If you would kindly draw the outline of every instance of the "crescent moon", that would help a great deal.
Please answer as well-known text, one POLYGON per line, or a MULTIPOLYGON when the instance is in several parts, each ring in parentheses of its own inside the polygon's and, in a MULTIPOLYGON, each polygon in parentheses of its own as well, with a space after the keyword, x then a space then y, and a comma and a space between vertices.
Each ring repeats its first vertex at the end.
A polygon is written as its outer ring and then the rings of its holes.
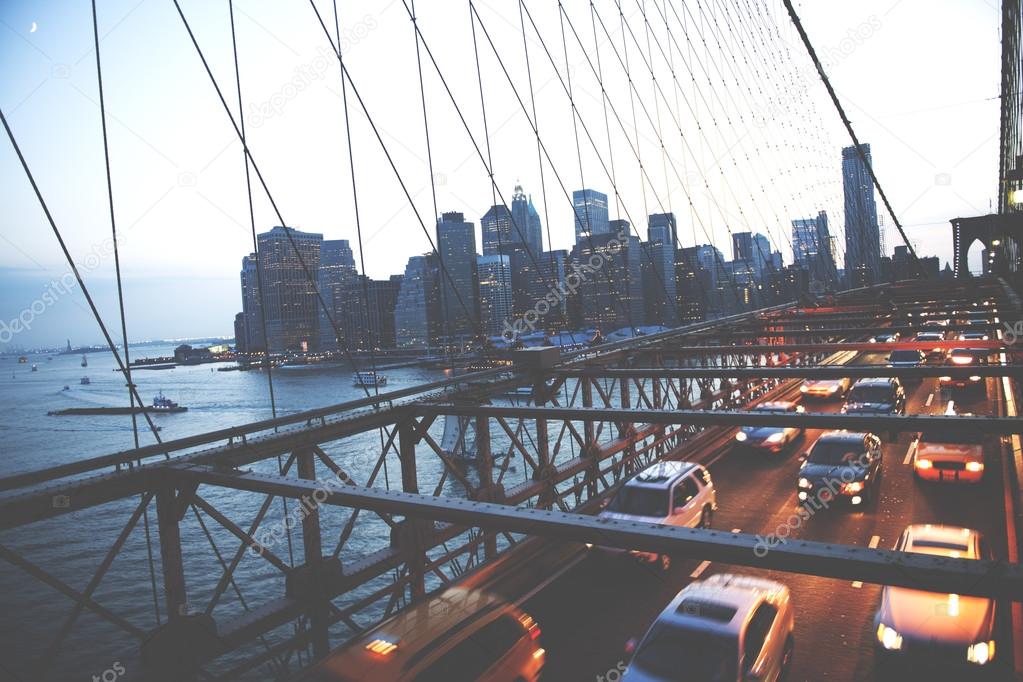
POLYGON ((36 32, 38 27, 36 22, 32 22, 31 28, 30 29, 30 33, 34 33, 36 32))

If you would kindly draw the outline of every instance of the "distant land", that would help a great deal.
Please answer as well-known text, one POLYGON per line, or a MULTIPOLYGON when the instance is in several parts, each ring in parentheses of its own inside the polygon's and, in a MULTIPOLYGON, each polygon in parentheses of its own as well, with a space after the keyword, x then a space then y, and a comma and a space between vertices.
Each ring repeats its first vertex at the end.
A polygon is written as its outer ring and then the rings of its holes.
MULTIPOLYGON (((185 344, 194 345, 208 345, 220 343, 227 343, 234 344, 234 336, 210 336, 173 339, 156 339, 130 342, 130 349, 156 346, 185 344)), ((0 350, 0 357, 12 356, 37 353, 67 353, 67 345, 63 346, 30 348, 20 347, 7 347, 0 350)), ((72 353, 108 352, 109 348, 105 344, 99 343, 81 346, 72 345, 72 353)), ((119 343, 115 346, 120 350, 123 346, 119 343)))

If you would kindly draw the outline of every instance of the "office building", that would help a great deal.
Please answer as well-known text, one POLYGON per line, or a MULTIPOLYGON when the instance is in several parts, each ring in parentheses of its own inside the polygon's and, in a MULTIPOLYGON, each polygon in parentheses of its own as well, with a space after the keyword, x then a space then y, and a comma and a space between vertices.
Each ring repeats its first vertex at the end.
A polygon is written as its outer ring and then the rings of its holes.
POLYGON ((263 289, 261 297, 266 328, 268 350, 275 353, 290 351, 304 352, 315 349, 318 341, 319 305, 315 285, 315 279, 320 266, 320 254, 323 243, 323 234, 302 232, 291 227, 277 226, 257 236, 257 242, 263 289))
POLYGON ((465 221, 462 212, 446 212, 437 223, 437 246, 440 263, 443 267, 440 291, 443 332, 452 342, 463 343, 478 334, 479 307, 476 283, 476 263, 475 228, 473 223, 465 221))
POLYGON ((876 283, 880 270, 880 238, 873 184, 867 165, 872 163, 870 144, 861 144, 860 149, 867 164, 854 147, 845 147, 842 152, 842 164, 844 195, 845 227, 845 271, 851 288, 876 283))
POLYGON ((436 254, 430 253, 413 257, 408 260, 396 300, 394 315, 395 322, 396 348, 431 348, 437 343, 441 334, 439 271, 436 254))
POLYGON ((491 336, 501 335, 507 328, 515 329, 512 311, 513 300, 511 258, 506 255, 490 255, 486 256, 478 256, 476 266, 478 274, 481 324, 485 335, 491 336))
POLYGON ((527 197, 521 185, 515 184, 511 205, 511 213, 515 224, 522 233, 522 238, 516 241, 522 241, 531 251, 533 255, 537 256, 543 251, 542 234, 542 224, 539 216, 531 200, 531 196, 527 197))
POLYGON ((576 244, 590 236, 606 235, 610 230, 607 194, 591 189, 582 189, 573 192, 573 206, 575 222, 576 244))

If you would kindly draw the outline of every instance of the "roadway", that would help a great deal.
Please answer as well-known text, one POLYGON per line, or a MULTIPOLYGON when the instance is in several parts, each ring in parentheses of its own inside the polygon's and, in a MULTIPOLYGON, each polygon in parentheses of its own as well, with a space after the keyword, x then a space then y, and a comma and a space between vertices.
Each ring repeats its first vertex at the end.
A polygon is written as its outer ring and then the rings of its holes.
MULTIPOLYGON (((839 508, 822 510, 802 524, 795 523, 798 453, 807 450, 822 431, 810 430, 791 452, 780 457, 744 453, 727 444, 699 459, 709 463, 720 507, 714 518, 714 528, 766 535, 789 530, 791 538, 892 548, 905 527, 914 523, 943 523, 975 528, 986 534, 998 559, 1007 558, 1000 443, 994 437, 985 445, 985 479, 976 487, 924 484, 914 479, 908 454, 914 445, 910 434, 901 434, 895 442, 885 439, 880 501, 861 510, 839 508)), ((548 657, 543 679, 556 681, 616 679, 626 660, 625 645, 630 638, 639 638, 677 591, 695 579, 732 570, 729 566, 703 562, 696 558, 675 557, 668 572, 622 557, 582 552, 559 576, 524 601, 524 608, 540 622, 548 657)), ((873 617, 880 599, 880 586, 845 582, 811 576, 738 568, 734 571, 766 575, 790 585, 796 606, 796 652, 788 681, 896 679, 875 670, 873 617)), ((934 378, 907 387, 907 413, 940 414, 946 404, 934 378)), ((1013 679, 1008 653, 1012 650, 1008 608, 1001 612, 994 679, 1013 679)), ((988 380, 988 398, 955 396, 961 413, 998 414, 996 380, 988 380)), ((837 411, 840 402, 808 404, 810 411, 837 411)), ((854 361, 869 364, 884 362, 881 354, 865 354, 854 361)))

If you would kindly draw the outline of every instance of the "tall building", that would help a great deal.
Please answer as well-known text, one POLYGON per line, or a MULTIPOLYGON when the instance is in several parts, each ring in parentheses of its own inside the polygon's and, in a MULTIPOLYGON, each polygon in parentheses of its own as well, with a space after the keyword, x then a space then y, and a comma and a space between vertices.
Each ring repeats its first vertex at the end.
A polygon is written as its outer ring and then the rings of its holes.
POLYGON ((771 260, 771 249, 769 240, 763 234, 754 233, 748 232, 738 232, 733 234, 733 260, 745 264, 752 272, 754 277, 758 282, 762 280, 764 274, 773 264, 771 260))
POLYGON ((667 245, 674 250, 677 244, 677 222, 674 213, 658 213, 656 214, 650 214, 648 218, 648 242, 653 243, 659 241, 667 245))
POLYGON ((394 348, 396 344, 395 321, 395 312, 398 296, 403 279, 403 275, 392 275, 388 280, 374 280, 365 276, 359 276, 357 282, 353 283, 350 299, 350 315, 351 325, 348 331, 347 340, 350 349, 362 351, 394 348))
POLYGON ((642 279, 640 245, 638 238, 630 236, 619 242, 617 235, 604 234, 584 239, 577 243, 573 253, 569 276, 573 273, 580 277, 581 318, 584 325, 595 327, 606 333, 620 329, 644 325, 645 320, 642 293, 642 279))
POLYGON ((352 319, 352 297, 357 279, 353 253, 348 240, 324 240, 321 247, 320 264, 317 275, 318 288, 326 308, 331 313, 329 318, 323 306, 317 306, 319 318, 319 350, 327 350, 336 351, 350 346, 348 337, 355 326, 352 319))
POLYGON ((394 310, 396 343, 397 348, 429 348, 437 342, 440 335, 440 292, 436 254, 430 253, 413 257, 408 260, 397 297, 394 310))
POLYGON ((320 266, 320 256, 323 239, 322 234, 302 232, 290 227, 277 226, 258 236, 257 241, 263 289, 261 298, 267 333, 267 345, 270 352, 315 350, 318 340, 319 304, 314 283, 309 276, 315 278, 320 266))
POLYGON ((263 331, 262 304, 260 297, 258 263, 255 253, 244 257, 240 274, 242 298, 242 315, 246 352, 265 352, 266 346, 263 331))
POLYGON ((511 258, 505 255, 477 256, 477 268, 479 283, 481 323, 485 334, 489 336, 499 335, 506 330, 505 322, 513 326, 512 313, 513 296, 512 285, 511 258))
POLYGON ((516 184, 512 197, 511 210, 515 225, 522 233, 522 240, 536 257, 543 251, 542 236, 542 226, 540 218, 532 202, 531 197, 527 197, 520 184, 516 184))
POLYGON ((235 348, 238 353, 248 353, 244 313, 236 313, 233 324, 235 340, 235 348))
POLYGON ((575 217, 575 232, 577 244, 588 236, 595 236, 607 234, 610 232, 607 194, 591 189, 582 189, 573 192, 573 206, 575 217))
POLYGON ((437 249, 443 270, 440 274, 441 282, 440 294, 443 325, 442 334, 453 341, 471 339, 477 332, 477 323, 479 319, 479 308, 476 284, 476 261, 475 228, 473 223, 465 221, 462 212, 446 212, 437 223, 437 249))
POLYGON ((516 228, 511 211, 505 205, 496 205, 491 207, 481 219, 483 255, 495 255, 506 254, 515 245, 524 243, 516 228))
MULTIPOLYGON (((845 271, 851 288, 875 283, 880 273, 880 238, 873 184, 868 169, 854 146, 842 148, 842 168, 843 174, 846 248, 845 253, 845 271)), ((872 165, 870 144, 861 144, 860 149, 867 162, 872 165)))
POLYGON ((818 292, 830 288, 834 288, 838 283, 838 275, 835 258, 835 243, 828 226, 828 217, 826 211, 820 211, 816 218, 792 220, 792 240, 795 264, 809 273, 811 290, 818 292))

